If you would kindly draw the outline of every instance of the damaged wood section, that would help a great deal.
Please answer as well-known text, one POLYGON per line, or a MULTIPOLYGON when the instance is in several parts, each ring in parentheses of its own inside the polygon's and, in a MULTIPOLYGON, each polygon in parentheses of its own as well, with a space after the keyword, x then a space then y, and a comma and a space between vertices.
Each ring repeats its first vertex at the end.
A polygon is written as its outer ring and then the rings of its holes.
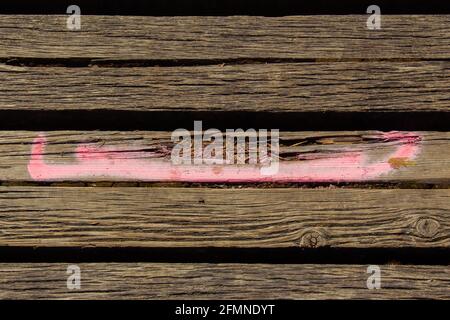
POLYGON ((4 81, 0 82, 0 110, 96 110, 169 111, 198 111, 309 112, 352 112, 385 111, 395 112, 438 111, 450 111, 450 61, 431 61, 426 62, 340 62, 247 64, 160 68, 156 67, 113 68, 109 67, 66 68, 62 67, 25 67, 0 65, 0 75, 4 81))
POLYGON ((450 270, 447 266, 397 265, 381 265, 381 290, 367 290, 367 265, 317 265, 235 264, 203 264, 131 263, 126 264, 112 263, 85 263, 79 264, 81 275, 81 288, 77 290, 69 290, 66 286, 68 264, 57 263, 17 264, 1 263, 0 268, 0 298, 5 299, 424 299, 450 299, 450 270))
POLYGON ((450 136, 448 132, 392 132, 386 133, 375 131, 325 132, 280 132, 280 168, 300 177, 287 181, 282 179, 264 180, 244 176, 240 181, 229 179, 224 175, 220 175, 219 169, 227 170, 227 166, 237 170, 246 170, 250 165, 211 165, 205 169, 212 170, 213 176, 209 181, 198 179, 195 166, 177 168, 170 160, 171 150, 174 144, 171 140, 171 132, 162 132, 138 131, 134 132, 78 131, 56 131, 39 133, 30 131, 0 131, 0 179, 3 183, 33 181, 79 181, 92 182, 109 181, 114 182, 125 181, 234 182, 386 182, 425 183, 448 184, 450 180, 450 136), (128 175, 120 175, 125 167, 133 172, 128 175), (181 170, 181 175, 167 173, 176 173, 181 170), (367 176, 358 172, 366 172, 367 176))
POLYGON ((387 189, 382 190, 328 188, 308 189, 286 188, 265 189, 243 188, 212 189, 208 188, 167 188, 39 187, 0 187, 0 246, 43 247, 148 247, 177 248, 203 247, 250 248, 317 248, 321 247, 342 248, 396 248, 405 247, 428 248, 450 248, 450 189, 421 190, 387 189))
POLYGON ((450 58, 450 15, 383 15, 382 30, 367 30, 367 15, 353 15, 262 17, 237 16, 227 17, 145 17, 123 16, 82 16, 82 31, 74 32, 67 30, 67 16, 36 15, 32 16, 8 15, 0 16, 0 59, 29 58, 39 58, 48 61, 61 58, 74 60, 78 59, 141 60, 184 60, 196 63, 214 60, 247 59, 444 59, 450 58))

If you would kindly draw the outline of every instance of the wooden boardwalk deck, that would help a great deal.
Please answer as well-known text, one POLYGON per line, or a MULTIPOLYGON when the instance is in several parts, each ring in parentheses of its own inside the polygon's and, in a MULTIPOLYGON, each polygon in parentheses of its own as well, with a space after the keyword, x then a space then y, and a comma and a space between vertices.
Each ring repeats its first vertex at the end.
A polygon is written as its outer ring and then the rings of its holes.
POLYGON ((450 113, 450 15, 385 15, 381 30, 366 30, 366 15, 184 17, 82 16, 82 29, 78 32, 66 30, 66 15, 0 15, 0 258, 0 299, 44 298, 61 299, 183 299, 347 299, 450 298, 450 126, 444 124, 450 113), (265 179, 240 166, 212 165, 198 169, 194 165, 179 169, 170 164, 171 135, 185 116, 199 121, 205 117, 224 128, 236 129, 232 118, 242 125, 263 114, 260 129, 280 129, 280 175, 265 179), (273 250, 297 255, 295 262, 277 261, 250 263, 244 255, 237 254, 231 264, 205 253, 198 261, 161 261, 150 254, 142 261, 132 256, 136 249, 179 250, 189 257, 189 250, 273 250), (382 274, 380 290, 367 289, 367 262, 380 260, 370 256, 375 249, 395 257, 379 266, 382 274), (69 290, 66 286, 68 265, 79 265, 82 275, 81 290, 69 290), (325 255, 304 263, 301 256, 321 249, 349 253, 348 260, 325 255), (37 250, 44 253, 37 263, 32 257, 1 258, 7 250, 37 250), (84 249, 113 251, 105 261, 91 261, 82 254, 84 249), (70 262, 45 255, 52 250, 75 252, 70 262), (365 115, 376 122, 359 130, 352 130, 365 115), (274 127, 273 115, 287 119, 291 125, 274 127), (130 116, 149 120, 148 127, 134 126, 130 116), (129 262, 116 261, 113 250, 129 256, 129 262), (333 117, 351 119, 339 125, 330 122, 333 117), (414 263, 403 263, 405 251, 414 263), (387 126, 376 118, 392 120, 387 126), (45 117, 61 120, 49 124, 45 117), (322 116, 325 123, 315 126, 322 116), (83 129, 87 122, 92 130, 83 129))

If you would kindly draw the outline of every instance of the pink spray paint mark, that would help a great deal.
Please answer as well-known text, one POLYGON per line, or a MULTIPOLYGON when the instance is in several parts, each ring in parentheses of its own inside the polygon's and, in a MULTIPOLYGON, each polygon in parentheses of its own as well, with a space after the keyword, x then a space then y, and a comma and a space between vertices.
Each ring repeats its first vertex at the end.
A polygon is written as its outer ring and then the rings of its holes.
POLYGON ((79 145, 76 150, 76 163, 70 164, 47 164, 44 159, 46 140, 45 135, 39 135, 33 142, 30 161, 28 165, 29 174, 35 181, 89 180, 94 178, 103 179, 146 181, 208 182, 344 182, 373 180, 380 176, 388 174, 397 169, 391 164, 390 159, 399 159, 404 162, 414 160, 419 152, 419 147, 420 136, 414 133, 391 132, 380 134, 379 139, 386 142, 395 142, 397 148, 393 152, 380 160, 369 163, 367 154, 363 151, 351 151, 332 154, 326 158, 302 160, 280 161, 278 173, 268 176, 261 175, 260 165, 176 165, 152 152, 122 150, 112 147, 99 147, 91 145, 79 145))

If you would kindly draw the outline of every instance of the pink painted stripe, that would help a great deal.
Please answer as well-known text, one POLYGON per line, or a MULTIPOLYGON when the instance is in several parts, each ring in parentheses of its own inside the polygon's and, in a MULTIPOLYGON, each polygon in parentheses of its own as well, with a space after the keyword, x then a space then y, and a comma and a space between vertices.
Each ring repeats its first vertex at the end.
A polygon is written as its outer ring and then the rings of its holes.
POLYGON ((278 173, 270 176, 262 176, 259 165, 173 165, 168 159, 156 158, 154 153, 135 151, 127 154, 111 147, 95 147, 91 145, 80 145, 76 151, 76 163, 70 164, 47 164, 44 159, 44 151, 46 143, 45 135, 39 135, 33 142, 28 169, 31 178, 37 181, 52 181, 73 180, 84 181, 94 179, 103 179, 145 181, 211 182, 346 182, 371 180, 390 173, 396 170, 388 161, 393 158, 398 158, 409 161, 415 159, 419 153, 420 147, 419 143, 421 139, 419 135, 412 133, 391 132, 381 134, 381 138, 387 142, 396 141, 400 143, 392 153, 380 160, 369 163, 367 153, 360 151, 352 151, 331 155, 327 158, 296 161, 280 161, 278 173), (119 158, 124 155, 128 158, 119 158))

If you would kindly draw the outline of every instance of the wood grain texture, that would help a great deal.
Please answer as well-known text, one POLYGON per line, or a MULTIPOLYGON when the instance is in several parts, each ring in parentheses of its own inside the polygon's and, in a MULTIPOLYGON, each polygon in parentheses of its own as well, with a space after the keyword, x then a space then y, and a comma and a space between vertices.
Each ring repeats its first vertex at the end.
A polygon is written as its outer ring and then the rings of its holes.
POLYGON ((325 188, 321 189, 251 189, 166 188, 40 187, 0 187, 0 246, 71 247, 97 246, 104 247, 209 247, 284 248, 301 247, 314 248, 327 246, 337 248, 450 247, 450 189, 429 190, 386 189, 382 190, 325 188))
POLYGON ((239 16, 223 17, 145 17, 123 16, 82 16, 82 29, 78 32, 69 31, 66 26, 67 16, 7 16, 0 16, 0 58, 47 58, 132 59, 174 60, 191 59, 197 60, 254 58, 291 59, 314 59, 318 58, 333 59, 376 59, 395 58, 446 59, 450 57, 450 15, 383 15, 382 30, 368 30, 366 25, 367 15, 260 17, 239 16))
POLYGON ((0 110, 94 110, 173 111, 268 111, 272 112, 383 111, 397 112, 426 111, 450 112, 450 61, 434 62, 374 62, 360 63, 356 62, 324 63, 285 63, 175 67, 116 68, 104 67, 75 68, 53 67, 19 67, 0 65, 0 76, 5 80, 0 82, 0 110))
POLYGON ((1 264, 0 265, 0 299, 7 299, 230 299, 418 299, 422 298, 433 299, 450 299, 450 270, 449 266, 381 265, 381 290, 368 290, 366 284, 368 275, 366 265, 278 265, 256 264, 163 264, 141 263, 120 264, 114 263, 89 263, 79 264, 81 272, 81 289, 69 290, 66 285, 68 264, 1 264))
MULTIPOLYGON (((170 163, 170 150, 173 145, 170 138, 171 132, 137 131, 133 132, 107 131, 53 131, 43 133, 47 138, 47 143, 43 152, 44 162, 49 165, 67 164, 77 165, 76 148, 80 145, 88 145, 94 148, 106 148, 105 150, 120 150, 120 160, 133 160, 140 157, 143 161, 150 160, 155 156, 152 152, 162 152, 163 159, 170 163)), ((388 156, 402 144, 398 141, 390 141, 384 139, 380 132, 372 131, 361 131, 341 132, 334 131, 330 132, 280 132, 280 154, 282 162, 293 157, 309 160, 320 159, 334 159, 351 151, 360 152, 366 156, 369 163, 373 163, 388 156)), ((448 184, 450 180, 450 132, 418 132, 417 134, 422 140, 418 142, 419 152, 415 160, 396 161, 401 159, 389 159, 390 171, 368 181, 391 182, 448 184)), ((30 162, 32 143, 39 133, 28 131, 0 131, 0 181, 8 182, 21 181, 33 181, 27 167, 30 162)), ((131 181, 128 178, 105 176, 85 176, 74 178, 61 179, 59 180, 96 182, 103 181, 131 181)), ((94 155, 101 156, 106 153, 99 150, 94 155)), ((132 181, 149 181, 138 177, 132 181)))

